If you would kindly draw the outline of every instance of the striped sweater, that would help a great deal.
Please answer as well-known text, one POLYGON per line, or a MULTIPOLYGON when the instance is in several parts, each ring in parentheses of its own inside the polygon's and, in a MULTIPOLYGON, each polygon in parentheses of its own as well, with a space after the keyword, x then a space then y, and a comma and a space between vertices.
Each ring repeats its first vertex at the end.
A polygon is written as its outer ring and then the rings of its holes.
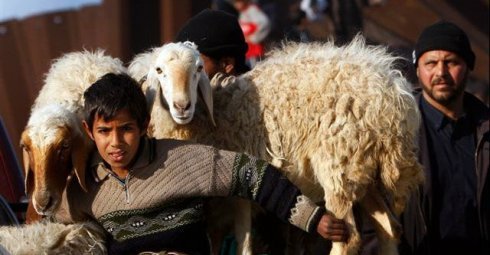
POLYGON ((207 197, 234 196, 245 198, 256 202, 265 209, 275 214, 281 219, 308 232, 314 231, 324 211, 307 198, 284 176, 265 161, 243 154, 216 149, 212 147, 174 140, 157 140, 145 138, 137 155, 137 159, 125 180, 121 180, 108 168, 99 155, 93 155, 87 180, 88 193, 83 192, 76 182, 71 182, 63 196, 63 201, 56 219, 67 223, 85 220, 95 220, 107 231, 109 238, 109 252, 116 254, 131 254, 143 251, 157 251, 166 250, 182 252, 190 254, 208 254, 210 250, 203 223, 203 199, 207 197))

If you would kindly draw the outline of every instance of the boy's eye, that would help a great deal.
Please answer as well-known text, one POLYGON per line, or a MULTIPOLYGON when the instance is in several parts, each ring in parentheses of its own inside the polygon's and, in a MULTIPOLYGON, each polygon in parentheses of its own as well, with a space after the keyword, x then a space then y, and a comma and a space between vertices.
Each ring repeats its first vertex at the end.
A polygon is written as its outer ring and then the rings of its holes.
POLYGON ((109 130, 105 129, 99 129, 97 132, 101 134, 105 134, 109 132, 109 130))

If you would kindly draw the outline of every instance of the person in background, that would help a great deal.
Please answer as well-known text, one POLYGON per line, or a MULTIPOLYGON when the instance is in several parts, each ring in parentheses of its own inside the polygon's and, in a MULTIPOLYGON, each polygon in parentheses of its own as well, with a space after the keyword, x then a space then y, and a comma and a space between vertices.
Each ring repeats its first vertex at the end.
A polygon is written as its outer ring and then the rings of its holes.
POLYGON ((413 54, 414 63, 421 88, 416 95, 422 117, 419 140, 419 159, 424 168, 426 178, 425 183, 411 198, 402 219, 404 229, 400 249, 400 254, 490 254, 490 215, 489 150, 490 144, 489 121, 490 114, 489 108, 471 94, 464 92, 470 72, 474 68, 475 56, 471 48, 470 42, 465 32, 453 23, 440 21, 424 29, 417 40, 413 54))
POLYGON ((294 13, 291 14, 292 25, 291 29, 287 32, 285 36, 286 40, 291 41, 306 43, 312 41, 311 36, 307 28, 308 19, 306 18, 306 14, 303 10, 298 10, 298 12, 294 13))
POLYGON ((304 11, 308 20, 313 21, 320 19, 324 14, 328 7, 329 3, 327 0, 301 0, 300 3, 300 7, 302 11, 304 11))
POLYGON ((178 32, 174 40, 178 42, 190 41, 196 44, 200 53, 204 63, 204 69, 208 75, 213 85, 216 73, 221 73, 227 76, 236 76, 246 72, 251 69, 246 64, 245 54, 248 48, 245 38, 236 17, 223 11, 207 9, 202 11, 187 21, 178 32))
POLYGON ((231 0, 213 0, 212 3, 211 8, 215 10, 218 10, 223 11, 234 16, 238 19, 239 14, 238 12, 230 1, 231 0))
POLYGON ((234 7, 238 10, 239 14, 239 23, 243 32, 246 41, 248 45, 248 50, 246 54, 246 58, 248 63, 250 67, 254 67, 257 62, 264 56, 265 51, 263 43, 270 31, 271 27, 270 22, 268 17, 260 8, 260 7, 253 3, 249 0, 233 0, 234 7))
POLYGON ((279 218, 308 232, 316 232, 328 240, 345 241, 348 237, 348 231, 344 222, 326 214, 326 209, 316 205, 273 166, 262 160, 247 155, 183 141, 167 139, 156 140, 146 136, 146 130, 149 120, 145 97, 137 82, 127 75, 110 73, 103 76, 85 91, 84 128, 98 149, 92 154, 86 176, 86 192, 76 180, 69 183, 63 195, 61 207, 55 217, 59 222, 68 223, 87 220, 95 221, 107 231, 109 254, 135 254, 141 252, 170 252, 192 254, 210 254, 210 246, 203 222, 203 198, 215 196, 235 196, 253 201, 279 218))

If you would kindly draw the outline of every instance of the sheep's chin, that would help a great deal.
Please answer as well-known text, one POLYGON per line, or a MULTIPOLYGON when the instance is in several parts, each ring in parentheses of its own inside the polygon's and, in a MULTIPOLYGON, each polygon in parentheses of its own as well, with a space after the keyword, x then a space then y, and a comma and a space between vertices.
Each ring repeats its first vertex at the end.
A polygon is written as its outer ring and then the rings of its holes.
POLYGON ((184 125, 190 123, 192 119, 192 117, 173 117, 173 119, 176 123, 180 125, 184 125))
POLYGON ((50 216, 54 215, 56 211, 57 211, 60 204, 60 200, 54 197, 53 197, 52 201, 49 207, 47 208, 40 208, 40 207, 35 198, 31 199, 33 200, 33 206, 35 210, 39 215, 46 216, 50 216))

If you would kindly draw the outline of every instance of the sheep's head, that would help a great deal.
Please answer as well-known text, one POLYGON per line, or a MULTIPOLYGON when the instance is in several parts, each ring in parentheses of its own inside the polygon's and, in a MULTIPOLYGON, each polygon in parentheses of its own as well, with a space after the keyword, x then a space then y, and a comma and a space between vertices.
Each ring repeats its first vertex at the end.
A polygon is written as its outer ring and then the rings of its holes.
POLYGON ((151 87, 160 86, 162 94, 166 101, 171 115, 174 121, 178 124, 184 125, 190 122, 194 116, 198 95, 202 98, 205 104, 211 120, 214 126, 212 92, 208 77, 203 68, 203 62, 195 44, 190 42, 182 43, 169 43, 155 50, 156 58, 148 73, 148 81, 151 87))
POLYGON ((26 193, 30 196, 32 204, 37 213, 41 215, 50 215, 54 213, 59 206, 62 194, 72 170, 75 170, 76 175, 83 189, 85 189, 85 168, 91 145, 81 131, 81 124, 76 115, 69 111, 58 105, 51 105, 34 112, 31 116, 29 122, 21 137, 21 144, 23 152, 23 160, 25 175, 25 179, 26 193))

